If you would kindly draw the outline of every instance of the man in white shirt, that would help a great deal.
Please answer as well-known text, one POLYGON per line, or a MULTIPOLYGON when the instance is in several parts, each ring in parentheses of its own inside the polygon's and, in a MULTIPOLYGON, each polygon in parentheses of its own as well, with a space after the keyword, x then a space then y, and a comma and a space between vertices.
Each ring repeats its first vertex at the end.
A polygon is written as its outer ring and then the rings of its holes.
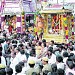
POLYGON ((15 48, 16 56, 15 58, 18 60, 19 63, 21 59, 20 60, 21 56, 20 49, 19 48, 15 48))
POLYGON ((15 67, 18 63, 18 61, 16 57, 16 55, 13 51, 13 53, 11 53, 10 64, 11 69, 12 67, 14 74, 15 72, 15 67))
POLYGON ((64 65, 62 56, 57 56, 56 59, 57 69, 61 69, 60 68, 64 70, 65 68, 65 63, 64 65))
POLYGON ((53 47, 53 51, 57 48, 54 42, 54 40, 51 40, 50 43, 49 47, 53 47))
POLYGON ((1 61, 0 61, 2 65, 6 66, 6 62, 4 57, 2 56, 2 52, 0 50, 0 55, 1 61))
POLYGON ((49 47, 47 53, 47 55, 49 59, 48 63, 52 64, 56 63, 56 56, 57 55, 53 54, 53 48, 51 47, 49 47))

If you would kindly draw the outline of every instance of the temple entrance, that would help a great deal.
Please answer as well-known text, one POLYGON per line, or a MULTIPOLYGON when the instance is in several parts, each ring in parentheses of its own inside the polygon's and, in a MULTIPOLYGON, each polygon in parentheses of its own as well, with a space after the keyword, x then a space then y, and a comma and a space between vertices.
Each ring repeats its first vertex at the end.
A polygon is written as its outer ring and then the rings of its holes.
POLYGON ((34 26, 34 14, 26 14, 26 29, 30 30, 28 31, 33 30, 34 26))

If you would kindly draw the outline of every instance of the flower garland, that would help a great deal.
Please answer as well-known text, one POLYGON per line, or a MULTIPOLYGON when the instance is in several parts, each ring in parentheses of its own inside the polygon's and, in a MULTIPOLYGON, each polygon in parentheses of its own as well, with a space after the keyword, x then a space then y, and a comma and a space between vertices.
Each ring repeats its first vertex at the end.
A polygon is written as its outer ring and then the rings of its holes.
POLYGON ((67 41, 68 39, 68 32, 69 34, 68 27, 67 16, 68 15, 63 15, 63 22, 65 30, 65 37, 67 41))
POLYGON ((74 25, 74 17, 73 15, 71 19, 72 31, 72 39, 74 39, 74 29, 73 31, 74 25))
POLYGON ((22 20, 21 18, 22 22, 22 31, 25 31, 25 12, 23 10, 21 14, 22 20))

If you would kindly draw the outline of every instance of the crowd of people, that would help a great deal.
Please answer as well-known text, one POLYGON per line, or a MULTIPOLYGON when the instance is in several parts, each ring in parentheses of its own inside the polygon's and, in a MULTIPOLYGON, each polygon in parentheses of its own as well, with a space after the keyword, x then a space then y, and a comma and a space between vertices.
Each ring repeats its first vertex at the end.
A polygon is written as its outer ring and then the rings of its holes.
POLYGON ((8 36, 7 37, 7 33, 4 31, 0 31, 0 75, 75 75, 75 43, 74 41, 70 41, 70 42, 66 44, 67 43, 60 43, 62 44, 56 43, 52 40, 47 42, 46 43, 46 39, 40 39, 36 36, 35 36, 33 31, 27 31, 23 33, 20 33, 12 34, 8 36))

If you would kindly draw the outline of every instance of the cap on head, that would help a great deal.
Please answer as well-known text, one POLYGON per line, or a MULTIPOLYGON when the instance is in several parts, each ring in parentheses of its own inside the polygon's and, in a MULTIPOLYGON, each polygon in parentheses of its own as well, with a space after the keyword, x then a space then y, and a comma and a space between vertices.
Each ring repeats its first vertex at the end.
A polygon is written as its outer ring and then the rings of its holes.
POLYGON ((44 61, 48 61, 48 58, 47 57, 43 57, 42 60, 44 61))
POLYGON ((28 61, 28 64, 35 64, 35 61, 31 59, 28 61))
POLYGON ((0 65, 0 69, 5 68, 5 66, 1 64, 0 65))

